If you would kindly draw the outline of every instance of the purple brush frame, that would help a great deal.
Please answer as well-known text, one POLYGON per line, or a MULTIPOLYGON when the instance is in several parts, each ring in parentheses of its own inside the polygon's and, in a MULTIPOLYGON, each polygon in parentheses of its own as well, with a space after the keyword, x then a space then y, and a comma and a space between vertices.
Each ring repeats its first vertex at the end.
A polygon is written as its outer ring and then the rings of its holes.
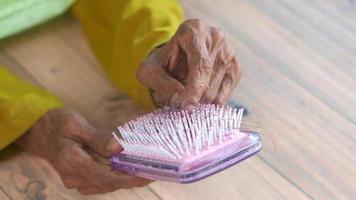
POLYGON ((117 154, 112 157, 112 163, 113 169, 121 171, 131 175, 147 178, 149 179, 183 183, 191 183, 207 177, 223 170, 238 163, 260 151, 262 147, 261 138, 259 133, 251 131, 241 131, 248 136, 229 144, 190 163, 177 163, 165 161, 161 161, 137 156, 128 155, 121 153, 117 154))

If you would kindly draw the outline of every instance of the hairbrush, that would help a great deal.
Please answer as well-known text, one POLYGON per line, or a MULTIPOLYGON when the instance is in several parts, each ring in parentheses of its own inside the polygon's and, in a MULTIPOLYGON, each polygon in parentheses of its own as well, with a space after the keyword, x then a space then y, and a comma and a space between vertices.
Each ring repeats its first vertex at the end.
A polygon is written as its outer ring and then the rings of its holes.
POLYGON ((191 183, 221 171, 245 159, 258 152, 262 148, 260 134, 255 130, 251 130, 248 126, 244 126, 242 118, 243 112, 243 108, 239 109, 223 106, 208 104, 199 104, 190 112, 169 107, 165 107, 144 115, 126 123, 118 128, 113 134, 116 139, 122 146, 124 150, 112 157, 112 164, 114 169, 122 171, 129 174, 150 179, 186 183, 191 183), (121 138, 117 137, 121 134, 121 138))

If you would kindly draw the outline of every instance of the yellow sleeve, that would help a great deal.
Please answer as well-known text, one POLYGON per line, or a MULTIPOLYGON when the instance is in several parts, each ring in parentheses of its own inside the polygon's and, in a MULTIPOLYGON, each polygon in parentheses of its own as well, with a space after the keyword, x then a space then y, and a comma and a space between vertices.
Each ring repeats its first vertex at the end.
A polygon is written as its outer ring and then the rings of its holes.
POLYGON ((62 106, 62 104, 60 100, 45 91, 19 79, 11 74, 2 67, 0 65, 0 150, 2 149, 14 141, 23 134, 42 116, 51 109, 62 106))
POLYGON ((172 37, 183 20, 183 12, 177 0, 79 0, 74 7, 74 13, 78 18, 87 36, 95 54, 102 65, 106 73, 113 83, 120 91, 125 93, 140 105, 152 107, 148 92, 139 82, 136 78, 136 69, 142 60, 143 61, 152 49, 161 44, 167 41, 172 37))

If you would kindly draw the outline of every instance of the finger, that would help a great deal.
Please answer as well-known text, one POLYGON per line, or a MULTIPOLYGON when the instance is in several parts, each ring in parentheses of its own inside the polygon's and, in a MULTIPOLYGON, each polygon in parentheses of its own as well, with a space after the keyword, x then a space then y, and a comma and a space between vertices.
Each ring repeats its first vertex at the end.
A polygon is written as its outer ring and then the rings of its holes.
POLYGON ((224 78, 221 84, 217 95, 213 103, 216 104, 225 104, 228 100, 232 93, 232 82, 231 78, 224 76, 224 78))
POLYGON ((90 148, 100 154, 100 155, 108 157, 123 150, 121 146, 114 138, 111 134, 105 134, 101 133, 91 126, 85 118, 79 114, 71 112, 67 114, 71 117, 67 121, 64 130, 67 134, 68 138, 77 142, 85 146, 90 148))
POLYGON ((94 186, 92 187, 82 187, 78 188, 78 190, 81 194, 85 195, 94 194, 102 194, 107 192, 109 192, 104 189, 99 187, 94 186))
POLYGON ((108 192, 112 192, 118 189, 130 189, 136 187, 143 187, 153 182, 152 180, 144 179, 133 179, 135 180, 131 180, 128 182, 123 180, 123 181, 115 185, 111 185, 110 187, 92 186, 86 187, 79 187, 78 190, 80 193, 85 195, 92 194, 102 194, 108 192))
MULTIPOLYGON (((100 186, 91 186, 87 187, 79 187, 78 190, 81 194, 85 195, 92 194, 101 194, 109 192, 112 192, 120 188, 119 187, 113 188, 104 188, 100 186)), ((142 187, 154 181, 140 181, 136 183, 135 182, 131 182, 130 185, 126 184, 125 186, 124 183, 120 183, 124 186, 120 187, 122 189, 129 189, 135 187, 142 187)))
POLYGON ((216 58, 218 53, 222 48, 223 47, 225 47, 224 43, 225 41, 225 35, 221 29, 221 28, 216 27, 212 27, 211 29, 210 27, 210 34, 208 38, 210 38, 207 43, 207 45, 209 52, 210 55, 213 60, 214 63, 216 58))
POLYGON ((62 180, 63 183, 66 188, 71 189, 81 187, 85 187, 83 186, 87 187, 90 186, 88 181, 85 177, 76 175, 74 176, 72 176, 64 178, 62 180))
POLYGON ((89 149, 87 150, 86 150, 93 159, 97 162, 101 164, 103 164, 107 166, 110 166, 111 168, 112 164, 112 160, 108 158, 102 156, 94 151, 92 151, 89 149))
POLYGON ((119 182, 117 182, 111 186, 112 187, 107 189, 110 191, 110 192, 118 189, 129 189, 133 188, 144 187, 148 185, 153 182, 155 181, 147 179, 144 178, 131 176, 128 176, 124 178, 119 182))
MULTIPOLYGON (((167 105, 171 105, 175 98, 181 94, 184 90, 184 86, 178 81, 174 78, 170 76, 161 64, 156 62, 154 58, 149 58, 148 60, 141 64, 137 72, 137 78, 147 87, 153 90, 153 95, 156 100, 160 103, 167 105)), ((154 54, 150 56, 155 56, 154 54)))
MULTIPOLYGON (((70 154, 71 159, 70 157, 71 162, 68 163, 78 170, 79 175, 84 177, 88 180, 86 181, 87 185, 82 185, 80 186, 84 188, 97 186, 97 185, 102 183, 114 176, 111 171, 111 168, 107 165, 99 163, 98 163, 83 149, 79 146, 73 146, 73 150, 71 156, 70 154)), ((104 188, 105 188, 103 184, 102 186, 104 188)))
POLYGON ((204 32, 202 24, 198 23, 194 28, 188 25, 180 28, 180 32, 184 32, 182 34, 177 36, 177 40, 180 46, 187 55, 188 65, 188 72, 186 82, 185 89, 180 99, 182 108, 189 110, 196 104, 200 101, 202 95, 205 91, 208 86, 213 66, 212 60, 209 54, 206 43, 207 37, 204 32))
POLYGON ((213 103, 216 104, 224 104, 227 102, 236 86, 237 86, 242 76, 242 69, 238 63, 237 62, 235 58, 233 58, 232 63, 232 67, 229 67, 229 68, 224 76, 223 80, 220 86, 217 96, 214 101, 213 103))
POLYGON ((138 187, 143 187, 155 181, 152 180, 143 178, 129 175, 121 172, 119 171, 111 171, 111 176, 107 176, 102 184, 103 185, 105 186, 106 190, 111 191, 109 192, 119 189, 128 189, 138 187))
POLYGON ((73 188, 86 187, 94 186, 96 184, 94 184, 90 181, 80 172, 77 170, 81 168, 80 167, 79 165, 74 165, 72 164, 77 162, 72 162, 72 159, 75 157, 72 157, 69 161, 68 159, 67 165, 73 170, 67 171, 63 171, 61 170, 59 174, 65 187, 71 189, 73 188))
MULTIPOLYGON (((183 37, 177 35, 183 34, 179 29, 176 36, 171 39, 170 42, 166 44, 167 48, 169 49, 170 55, 170 59, 168 69, 167 71, 179 81, 183 83, 184 86, 185 82, 184 80, 185 80, 188 73, 188 68, 187 57, 186 53, 182 52, 180 47, 179 46, 177 41, 177 37, 183 37)), ((215 27, 211 27, 213 28, 209 28, 209 32, 206 36, 206 45, 211 58, 213 63, 217 53, 221 48, 224 42, 225 35, 221 29, 222 28, 215 27)), ((190 33, 185 33, 185 34, 189 34, 190 33)))
POLYGON ((100 155, 105 157, 109 157, 113 155, 122 151, 123 150, 122 146, 118 143, 112 135, 112 134, 103 133, 99 133, 97 130, 93 129, 87 129, 83 131, 82 132, 81 136, 82 142, 83 144, 90 147, 90 149, 94 151, 100 155))
POLYGON ((104 188, 108 191, 112 191, 121 188, 129 188, 141 186, 141 184, 147 184, 147 179, 132 176, 116 171, 112 171, 111 167, 97 162, 91 157, 81 148, 77 148, 75 154, 78 159, 74 161, 74 164, 80 169, 81 175, 87 178, 89 182, 98 184, 104 188))
POLYGON ((225 45, 224 44, 217 54, 215 59, 213 72, 210 80, 209 87, 202 97, 202 103, 212 103, 215 99, 225 74, 226 70, 227 70, 232 57, 233 57, 233 50, 229 47, 225 45))

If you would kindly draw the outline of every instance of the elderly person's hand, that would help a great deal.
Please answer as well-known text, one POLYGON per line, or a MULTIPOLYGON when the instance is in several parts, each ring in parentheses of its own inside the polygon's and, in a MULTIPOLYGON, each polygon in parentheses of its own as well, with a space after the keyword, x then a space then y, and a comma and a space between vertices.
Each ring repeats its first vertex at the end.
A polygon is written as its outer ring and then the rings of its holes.
POLYGON ((237 86, 242 75, 242 70, 237 60, 231 47, 226 44, 225 38, 223 32, 219 28, 207 26, 200 20, 188 20, 181 25, 176 33, 169 42, 160 47, 156 48, 149 56, 139 67, 137 71, 137 76, 140 81, 152 91, 153 100, 161 104, 174 106, 189 110, 197 103, 205 103, 224 104, 228 100, 234 89, 237 86))
POLYGON ((100 133, 87 122, 82 116, 77 113, 63 109, 53 110, 44 115, 26 134, 15 142, 25 149, 48 160, 51 165, 57 170, 64 184, 68 188, 76 188, 83 194, 103 193, 112 191, 122 188, 128 188, 145 186, 152 181, 141 178, 131 176, 112 170, 109 159, 114 153, 120 152, 122 148, 113 138, 111 134, 104 134, 100 133))

